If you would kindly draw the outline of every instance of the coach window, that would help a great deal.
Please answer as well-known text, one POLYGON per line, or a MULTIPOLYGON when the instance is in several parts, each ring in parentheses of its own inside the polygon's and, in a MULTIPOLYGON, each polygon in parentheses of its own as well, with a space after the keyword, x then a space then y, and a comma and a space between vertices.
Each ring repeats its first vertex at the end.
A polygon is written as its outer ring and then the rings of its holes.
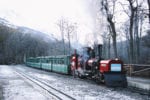
POLYGON ((62 59, 62 64, 64 64, 64 59, 62 59))

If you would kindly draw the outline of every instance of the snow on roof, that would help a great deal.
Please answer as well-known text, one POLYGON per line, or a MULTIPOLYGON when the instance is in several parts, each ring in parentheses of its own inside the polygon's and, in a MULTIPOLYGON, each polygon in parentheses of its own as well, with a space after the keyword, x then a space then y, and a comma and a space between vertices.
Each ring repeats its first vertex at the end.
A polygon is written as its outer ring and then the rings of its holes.
POLYGON ((101 61, 99 62, 101 63, 108 63, 112 60, 103 60, 101 61))

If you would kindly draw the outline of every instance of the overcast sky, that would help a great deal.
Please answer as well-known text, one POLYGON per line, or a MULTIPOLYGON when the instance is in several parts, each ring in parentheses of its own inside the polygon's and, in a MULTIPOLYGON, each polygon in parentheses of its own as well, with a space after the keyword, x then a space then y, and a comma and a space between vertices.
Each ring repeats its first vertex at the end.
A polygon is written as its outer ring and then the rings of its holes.
POLYGON ((53 33, 58 35, 59 33, 59 29, 57 25, 56 24, 61 17, 64 17, 69 20, 73 22, 77 23, 79 31, 78 32, 81 36, 79 37, 83 37, 80 42, 84 42, 85 34, 89 34, 93 33, 94 27, 93 23, 94 23, 93 17, 88 3, 87 0, 0 0, 0 17, 3 18, 4 18, 13 23, 17 25, 24 26, 25 26, 39 30, 45 32, 53 33))

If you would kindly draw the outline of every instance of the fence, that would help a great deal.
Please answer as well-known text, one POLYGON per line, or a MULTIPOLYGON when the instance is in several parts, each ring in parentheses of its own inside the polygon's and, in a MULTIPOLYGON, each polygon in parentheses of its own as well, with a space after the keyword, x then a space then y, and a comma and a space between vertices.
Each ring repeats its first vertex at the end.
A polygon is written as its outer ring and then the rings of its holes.
POLYGON ((124 67, 127 72, 127 75, 132 76, 146 77, 150 78, 150 65, 138 64, 124 64, 124 67))

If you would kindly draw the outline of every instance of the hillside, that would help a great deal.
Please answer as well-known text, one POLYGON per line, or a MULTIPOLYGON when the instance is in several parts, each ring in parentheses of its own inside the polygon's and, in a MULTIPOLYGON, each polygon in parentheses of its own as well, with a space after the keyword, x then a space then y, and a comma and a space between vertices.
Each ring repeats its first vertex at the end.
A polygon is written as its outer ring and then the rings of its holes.
MULTIPOLYGON (((27 57, 44 56, 60 54, 63 54, 62 47, 62 42, 57 40, 58 39, 54 38, 52 34, 48 34, 40 32, 30 28, 24 27, 16 26, 8 22, 7 20, 3 19, 0 18, 0 64, 5 64, 18 63, 22 63, 25 56, 27 57)), ((66 46, 69 44, 65 44, 66 46)))

